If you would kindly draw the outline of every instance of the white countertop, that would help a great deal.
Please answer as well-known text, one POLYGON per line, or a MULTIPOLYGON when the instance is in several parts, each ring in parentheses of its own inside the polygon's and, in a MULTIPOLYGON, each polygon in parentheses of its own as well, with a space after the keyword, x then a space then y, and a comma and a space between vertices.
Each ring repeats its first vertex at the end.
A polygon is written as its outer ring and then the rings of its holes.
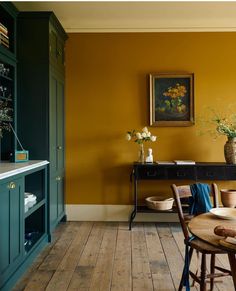
POLYGON ((15 163, 0 161, 0 180, 17 174, 25 172, 32 169, 49 164, 49 162, 45 160, 30 160, 32 161, 15 163))

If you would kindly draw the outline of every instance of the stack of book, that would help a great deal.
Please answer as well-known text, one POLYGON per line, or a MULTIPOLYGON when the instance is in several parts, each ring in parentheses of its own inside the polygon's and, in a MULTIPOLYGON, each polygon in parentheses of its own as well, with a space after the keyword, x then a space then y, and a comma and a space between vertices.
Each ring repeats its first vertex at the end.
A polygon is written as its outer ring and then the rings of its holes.
POLYGON ((196 164, 196 162, 192 160, 174 160, 174 163, 178 165, 189 165, 196 164))
POLYGON ((173 164, 180 165, 192 165, 196 164, 196 162, 192 160, 174 160, 172 161, 156 161, 157 164, 170 165, 175 165, 173 164))
POLYGON ((8 30, 0 21, 0 44, 8 48, 9 48, 9 43, 8 30))

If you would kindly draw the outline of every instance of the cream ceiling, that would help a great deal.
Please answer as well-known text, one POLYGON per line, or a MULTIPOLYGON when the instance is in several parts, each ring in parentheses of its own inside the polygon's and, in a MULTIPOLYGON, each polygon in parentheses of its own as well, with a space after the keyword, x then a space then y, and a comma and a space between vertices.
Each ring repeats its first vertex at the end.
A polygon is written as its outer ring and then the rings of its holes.
POLYGON ((236 31, 236 2, 181 2, 90 2, 13 2, 20 11, 54 11, 54 12, 67 32, 132 32, 181 31, 236 31))

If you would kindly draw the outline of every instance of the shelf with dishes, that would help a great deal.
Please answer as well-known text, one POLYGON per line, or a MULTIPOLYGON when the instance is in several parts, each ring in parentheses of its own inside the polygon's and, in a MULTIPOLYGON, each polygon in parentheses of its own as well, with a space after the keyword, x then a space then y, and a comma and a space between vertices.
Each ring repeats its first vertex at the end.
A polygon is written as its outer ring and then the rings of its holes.
POLYGON ((25 218, 29 216, 35 211, 43 205, 46 203, 45 199, 37 200, 37 198, 34 194, 30 193, 25 193, 24 204, 25 209, 24 207, 25 215, 24 213, 25 218))
POLYGON ((45 235, 45 231, 46 227, 44 218, 46 211, 46 199, 45 195, 46 191, 45 186, 45 174, 43 170, 34 172, 26 176, 25 177, 24 207, 25 229, 25 244, 24 242, 25 248, 25 253, 27 253, 35 246, 39 243, 41 238, 45 235))

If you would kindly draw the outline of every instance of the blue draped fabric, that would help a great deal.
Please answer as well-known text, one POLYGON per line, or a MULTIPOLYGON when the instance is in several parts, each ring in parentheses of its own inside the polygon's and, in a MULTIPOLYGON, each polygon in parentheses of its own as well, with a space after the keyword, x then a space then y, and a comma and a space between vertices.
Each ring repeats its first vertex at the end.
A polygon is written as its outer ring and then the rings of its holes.
POLYGON ((198 183, 190 185, 190 187, 192 196, 190 197, 189 198, 189 214, 193 215, 197 215, 203 213, 209 212, 209 211, 212 207, 212 206, 209 194, 210 194, 210 188, 208 184, 198 183))

